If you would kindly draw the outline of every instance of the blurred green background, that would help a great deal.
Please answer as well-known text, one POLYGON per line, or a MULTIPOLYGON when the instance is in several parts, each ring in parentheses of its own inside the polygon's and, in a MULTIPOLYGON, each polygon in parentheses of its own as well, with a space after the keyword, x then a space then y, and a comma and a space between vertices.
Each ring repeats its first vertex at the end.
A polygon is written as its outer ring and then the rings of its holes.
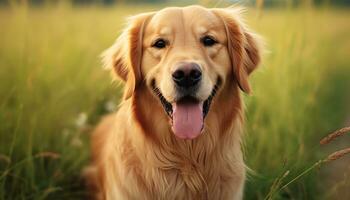
POLYGON ((89 133, 102 115, 116 110, 121 94, 122 87, 112 83, 109 72, 102 70, 99 55, 105 49, 110 46, 119 34, 125 23, 124 18, 137 13, 160 9, 167 6, 183 6, 193 4, 199 4, 211 7, 225 7, 237 3, 248 7, 245 17, 250 27, 265 38, 267 51, 260 69, 252 77, 253 95, 244 97, 246 102, 245 149, 247 166, 251 169, 245 189, 245 199, 350 199, 350 156, 318 166, 309 172, 308 168, 330 153, 350 145, 349 135, 333 144, 320 147, 319 140, 330 132, 350 124, 350 6, 350 1, 344 0, 275 0, 227 1, 223 0, 187 1, 115 1, 111 0, 39 1, 6 1, 0 0, 0 199, 85 199, 87 193, 80 177, 82 169, 88 163, 89 153, 89 133), (304 175, 284 187, 282 187, 299 175, 304 175))

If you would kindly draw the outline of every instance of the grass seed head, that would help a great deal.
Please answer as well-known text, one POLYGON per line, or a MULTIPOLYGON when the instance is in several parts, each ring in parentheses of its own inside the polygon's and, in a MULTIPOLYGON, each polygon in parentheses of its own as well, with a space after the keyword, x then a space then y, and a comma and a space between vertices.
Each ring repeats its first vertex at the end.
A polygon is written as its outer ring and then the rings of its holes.
POLYGON ((329 155, 324 161, 327 162, 336 160, 350 153, 350 147, 342 150, 340 150, 335 152, 329 155))
POLYGON ((337 130, 323 138, 320 142, 321 145, 327 144, 334 140, 336 138, 341 136, 345 134, 345 133, 350 131, 350 127, 345 127, 343 128, 342 128, 338 130, 337 130))

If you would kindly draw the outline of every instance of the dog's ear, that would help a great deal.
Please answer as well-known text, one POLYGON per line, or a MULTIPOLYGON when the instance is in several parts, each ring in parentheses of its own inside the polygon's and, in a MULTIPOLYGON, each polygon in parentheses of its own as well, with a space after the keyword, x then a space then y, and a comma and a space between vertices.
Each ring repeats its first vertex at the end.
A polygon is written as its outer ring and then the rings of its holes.
POLYGON ((260 62, 261 58, 261 52, 260 37, 254 33, 248 30, 247 28, 239 17, 241 13, 241 9, 237 8, 229 8, 225 9, 213 9, 214 14, 216 14, 222 21, 225 27, 227 38, 227 46, 229 54, 231 59, 232 69, 238 84, 242 91, 248 93, 252 92, 250 86, 248 79, 249 75, 256 69, 260 62))
POLYGON ((142 80, 141 68, 142 54, 143 48, 142 44, 145 25, 152 14, 153 13, 146 13, 131 17, 128 22, 128 26, 126 27, 113 45, 102 53, 102 61, 105 68, 112 69, 115 75, 126 83, 125 86, 123 98, 126 99, 130 98, 133 94, 135 90, 138 85, 142 80))

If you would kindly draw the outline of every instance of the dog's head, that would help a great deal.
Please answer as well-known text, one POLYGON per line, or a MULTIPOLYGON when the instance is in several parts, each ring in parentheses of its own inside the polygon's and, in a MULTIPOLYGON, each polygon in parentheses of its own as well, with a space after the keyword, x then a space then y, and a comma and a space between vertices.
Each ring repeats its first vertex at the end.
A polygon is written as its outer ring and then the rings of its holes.
POLYGON ((142 84, 147 86, 157 99, 170 119, 170 126, 175 135, 180 138, 189 139, 196 138, 202 131, 205 119, 210 109, 213 98, 221 92, 220 88, 228 84, 234 84, 243 91, 249 93, 250 87, 247 76, 258 66, 260 59, 260 53, 256 36, 248 30, 239 18, 239 9, 208 9, 198 6, 191 6, 183 8, 167 8, 157 12, 147 13, 132 17, 128 26, 122 33, 113 46, 103 53, 104 66, 112 68, 119 78, 126 82, 126 86, 124 94, 124 100, 132 97, 137 88, 142 84))

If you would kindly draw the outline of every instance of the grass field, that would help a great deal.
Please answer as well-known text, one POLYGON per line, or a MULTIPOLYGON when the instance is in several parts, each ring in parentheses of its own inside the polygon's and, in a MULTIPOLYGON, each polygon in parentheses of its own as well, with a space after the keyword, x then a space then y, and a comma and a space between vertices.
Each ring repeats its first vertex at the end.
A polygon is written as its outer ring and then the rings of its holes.
MULTIPOLYGON (((83 199, 86 193, 79 178, 83 166, 87 164, 89 153, 88 133, 102 115, 115 109, 120 97, 121 87, 111 84, 109 73, 101 69, 99 54, 112 43, 119 33, 125 16, 158 8, 150 6, 82 7, 74 7, 64 4, 59 6, 34 8, 22 7, 0 8, 0 186, 0 199, 83 199)), ((249 9, 246 19, 252 28, 265 37, 268 51, 265 55, 262 67, 252 76, 253 96, 245 96, 247 111, 247 121, 245 131, 245 152, 247 164, 252 170, 248 178, 245 195, 246 199, 331 199, 340 193, 341 189, 350 187, 350 167, 345 171, 332 170, 327 163, 316 168, 280 190, 284 185, 302 173, 319 160, 325 158, 331 151, 319 145, 319 140, 331 131, 344 126, 350 115, 350 10, 345 9, 301 7, 303 8, 290 8, 268 9, 257 12, 253 9, 249 9), (342 182, 338 182, 329 187, 325 184, 334 172, 344 174, 342 182), (320 172, 327 167, 327 173, 320 172), (281 178, 288 170, 289 174, 281 178)))

